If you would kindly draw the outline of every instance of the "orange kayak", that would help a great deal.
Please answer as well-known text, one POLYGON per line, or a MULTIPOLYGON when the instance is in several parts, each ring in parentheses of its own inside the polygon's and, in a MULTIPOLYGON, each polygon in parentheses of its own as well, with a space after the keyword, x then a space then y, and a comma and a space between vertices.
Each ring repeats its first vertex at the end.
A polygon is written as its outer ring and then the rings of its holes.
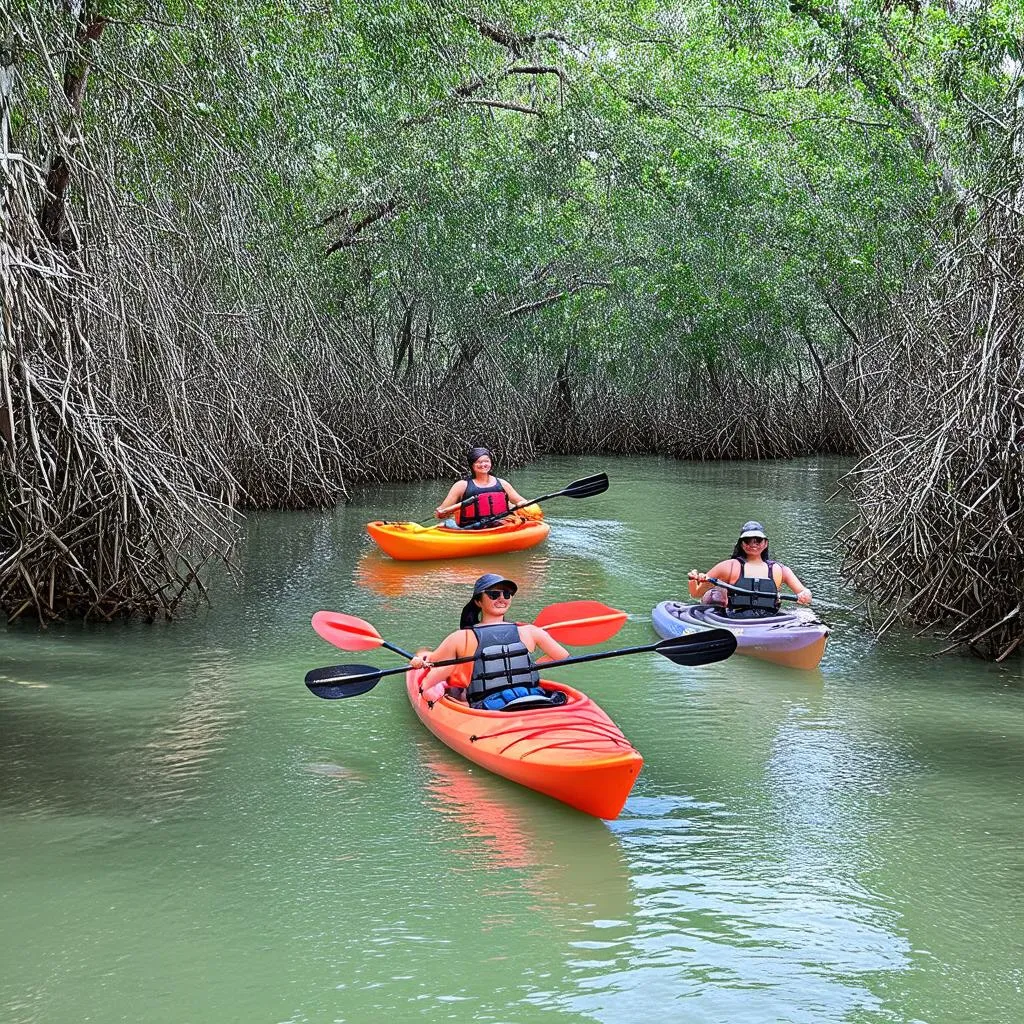
POLYGON ((548 536, 550 528, 538 510, 535 516, 517 516, 515 522, 490 529, 470 530, 451 529, 444 527, 424 527, 414 522, 392 523, 377 521, 367 524, 367 532, 380 549, 393 558, 401 560, 418 560, 441 559, 494 554, 525 549, 540 543, 548 536))
POLYGON ((427 671, 422 669, 406 673, 407 693, 417 715, 430 731, 453 750, 492 772, 554 798, 588 814, 607 819, 617 818, 643 765, 643 759, 605 712, 586 695, 564 684, 542 681, 544 688, 565 692, 569 703, 557 707, 515 711, 481 711, 445 696, 430 707, 420 693, 420 681, 427 671))

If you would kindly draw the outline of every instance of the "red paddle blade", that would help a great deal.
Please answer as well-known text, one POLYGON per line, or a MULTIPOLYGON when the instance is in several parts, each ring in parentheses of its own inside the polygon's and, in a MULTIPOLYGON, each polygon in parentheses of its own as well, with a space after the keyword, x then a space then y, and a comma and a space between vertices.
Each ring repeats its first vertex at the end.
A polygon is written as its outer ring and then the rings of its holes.
POLYGON ((613 637, 621 628, 627 619, 627 614, 597 601, 581 600, 549 605, 538 614, 533 624, 544 629, 560 643, 575 646, 601 643, 613 637))
POLYGON ((356 651, 380 647, 384 642, 374 627, 369 623, 357 617, 329 611, 318 611, 312 618, 312 626, 319 635, 328 642, 344 650, 356 651))

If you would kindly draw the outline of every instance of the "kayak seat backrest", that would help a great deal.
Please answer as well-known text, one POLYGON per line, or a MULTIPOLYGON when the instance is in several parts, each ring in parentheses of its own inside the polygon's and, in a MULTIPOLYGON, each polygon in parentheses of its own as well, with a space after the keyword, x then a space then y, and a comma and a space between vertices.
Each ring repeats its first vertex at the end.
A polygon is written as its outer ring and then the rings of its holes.
POLYGON ((506 704, 500 709, 504 712, 512 710, 517 711, 561 706, 567 703, 567 699, 563 693, 557 692, 549 695, 542 695, 534 694, 516 698, 506 704))

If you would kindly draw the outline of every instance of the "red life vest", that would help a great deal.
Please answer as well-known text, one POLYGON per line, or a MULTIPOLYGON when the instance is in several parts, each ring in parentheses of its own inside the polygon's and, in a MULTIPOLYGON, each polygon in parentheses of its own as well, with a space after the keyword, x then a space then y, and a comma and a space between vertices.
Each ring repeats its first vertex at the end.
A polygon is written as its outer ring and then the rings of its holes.
POLYGON ((495 478, 495 484, 482 487, 477 484, 473 478, 468 478, 463 498, 474 498, 462 507, 457 514, 460 527, 470 526, 476 521, 492 515, 501 515, 507 512, 509 508, 508 497, 500 480, 495 478))

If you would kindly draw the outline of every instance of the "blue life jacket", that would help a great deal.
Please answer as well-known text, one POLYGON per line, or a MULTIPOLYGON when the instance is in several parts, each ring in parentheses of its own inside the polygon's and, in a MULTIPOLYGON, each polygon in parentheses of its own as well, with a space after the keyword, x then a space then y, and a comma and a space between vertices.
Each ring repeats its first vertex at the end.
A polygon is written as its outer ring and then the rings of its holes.
POLYGON ((560 706, 569 702, 566 694, 561 691, 548 691, 538 687, 515 686, 505 688, 498 692, 493 693, 478 704, 473 706, 481 709, 501 711, 560 706))

